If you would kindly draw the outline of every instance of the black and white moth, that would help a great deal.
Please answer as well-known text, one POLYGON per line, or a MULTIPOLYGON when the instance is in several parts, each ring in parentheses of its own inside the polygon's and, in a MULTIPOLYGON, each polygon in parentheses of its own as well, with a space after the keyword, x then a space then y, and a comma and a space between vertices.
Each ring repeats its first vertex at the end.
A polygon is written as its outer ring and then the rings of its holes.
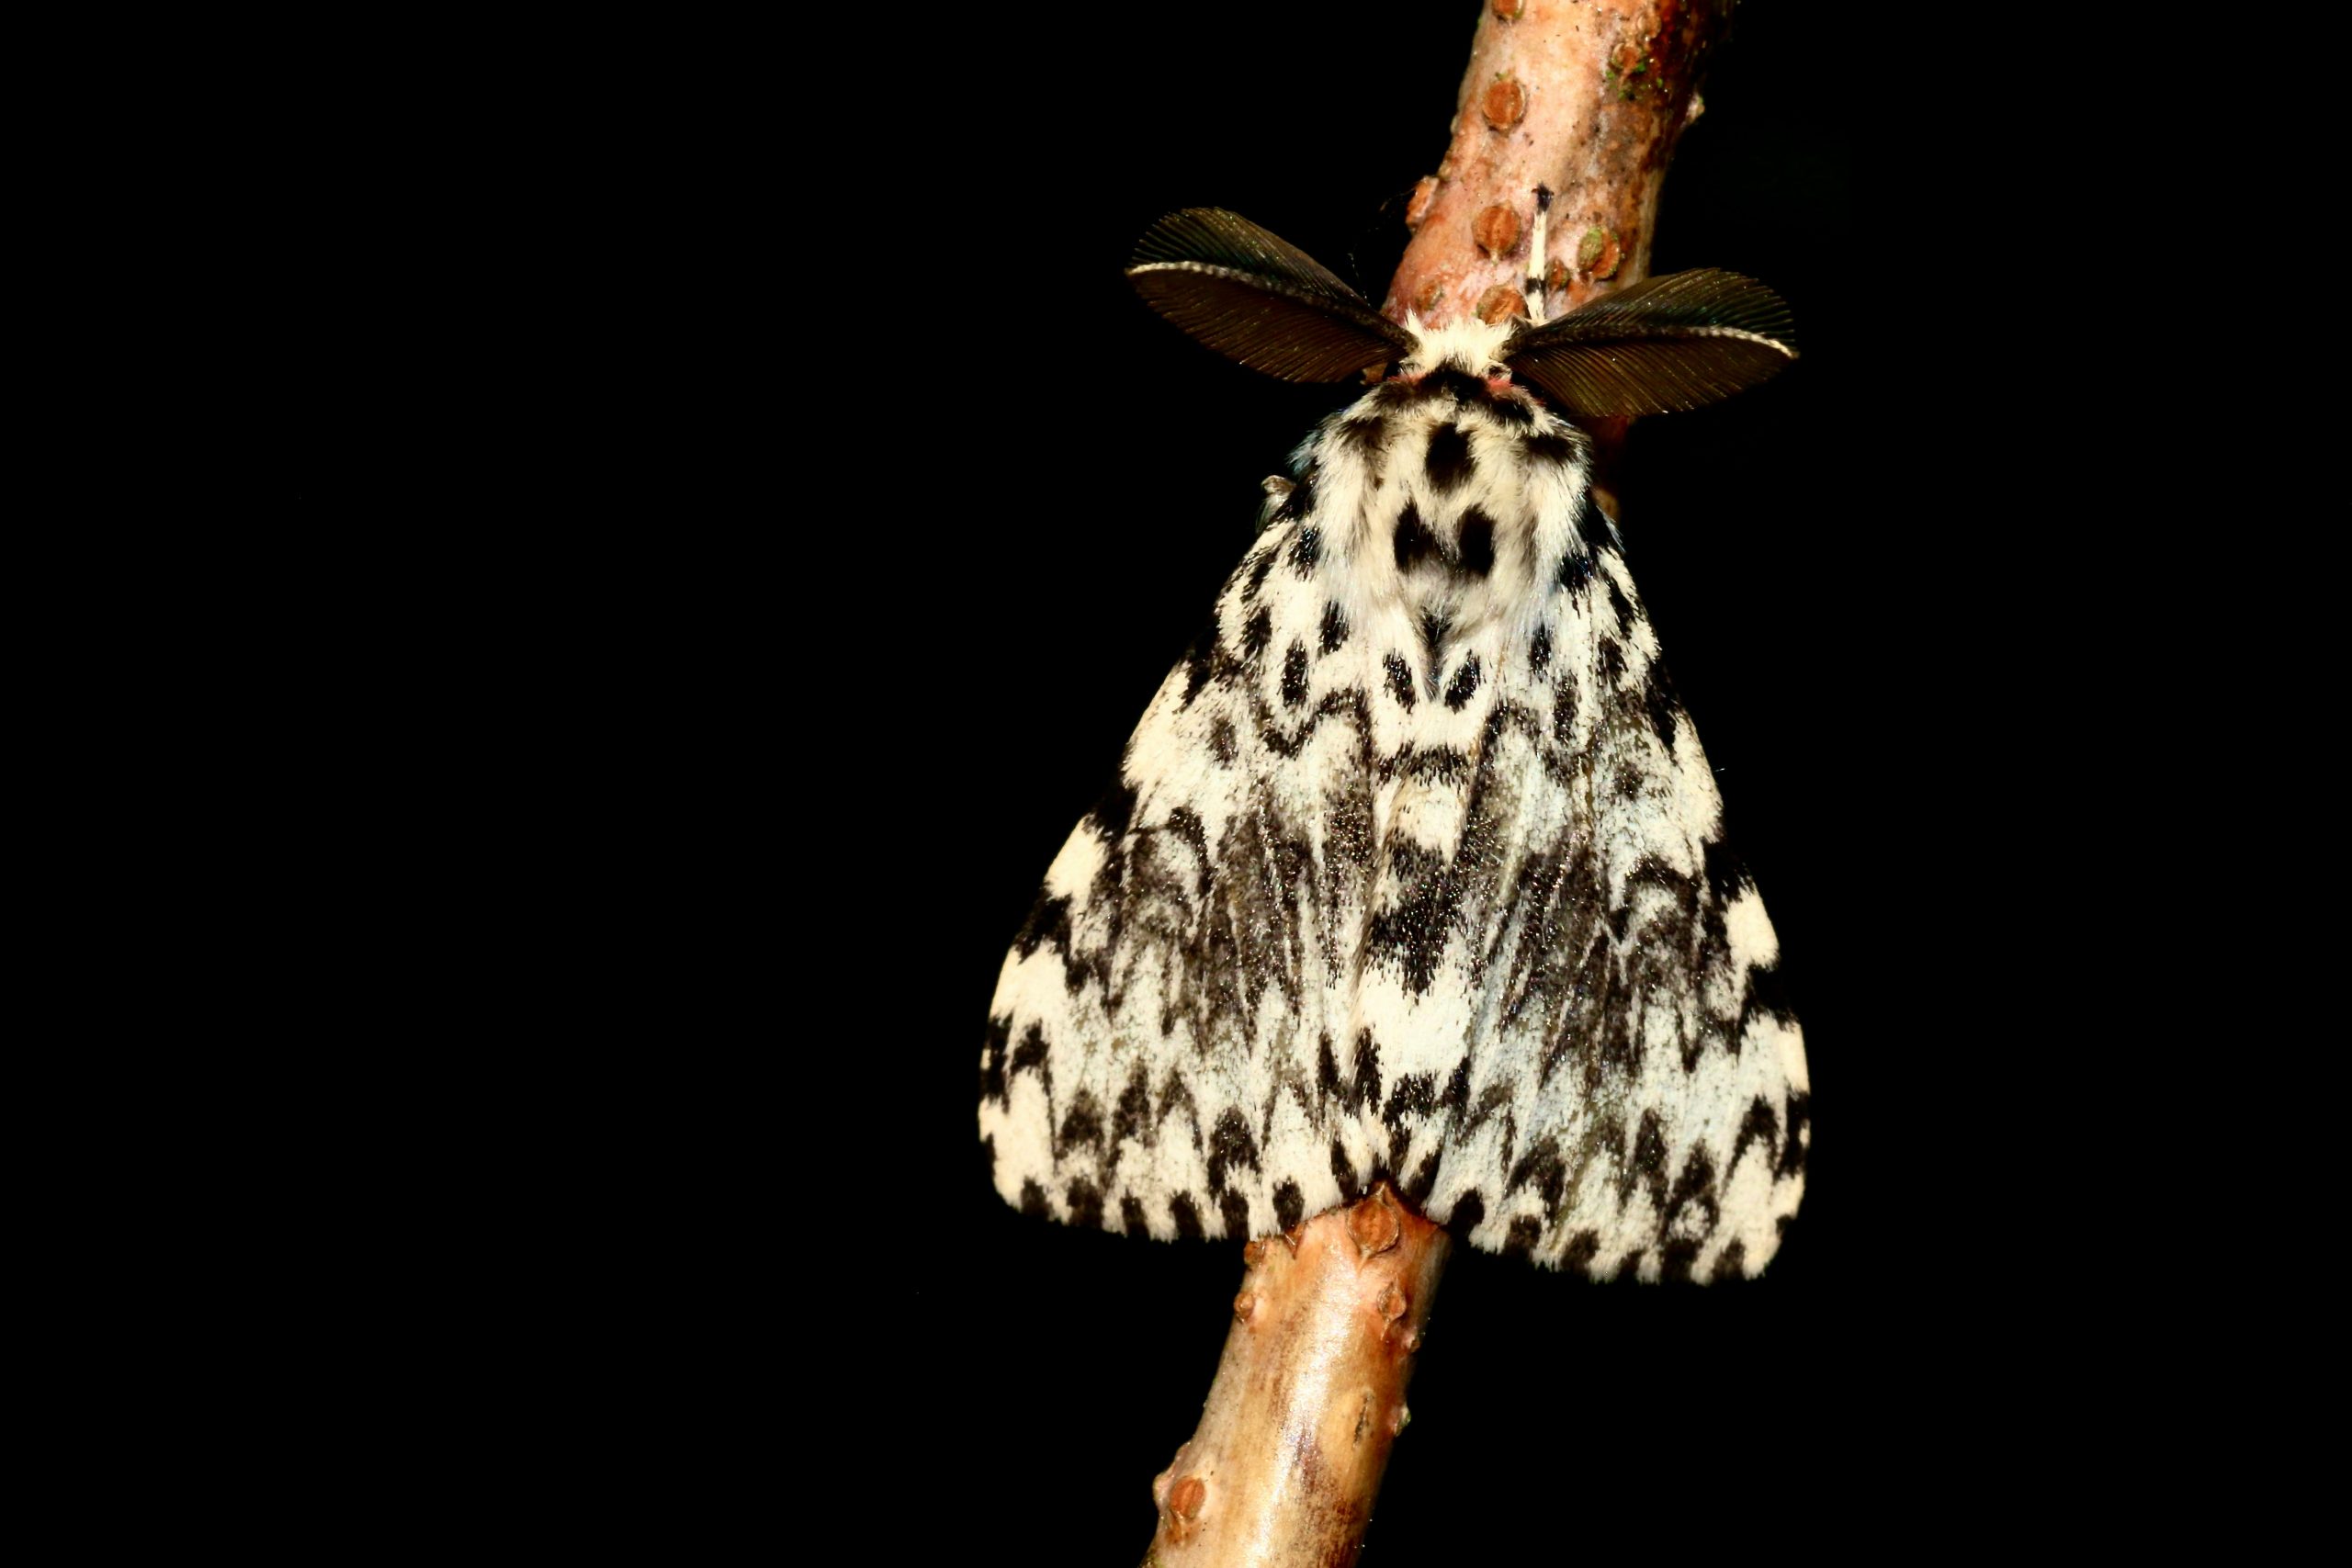
POLYGON ((1690 409, 1760 381, 1793 357, 1787 309, 1768 288, 1733 274, 1701 270, 1652 278, 1550 321, 1530 321, 1396 326, 1306 254, 1234 214, 1198 209, 1165 217, 1141 241, 1129 276, 1153 309, 1220 354, 1285 380, 1331 382, 1391 372, 1298 447, 1289 480, 1272 480, 1260 536, 1219 594, 1213 626, 1170 674, 1127 745, 1115 783, 1062 849, 1001 971, 980 1065, 979 1123, 1000 1193, 1024 1211, 1111 1230, 1240 1239, 1290 1226, 1389 1179, 1418 1209, 1476 1246, 1600 1277, 1710 1280, 1760 1271, 1798 1205, 1810 1127, 1803 1040, 1776 987, 1778 943, 1752 882, 1724 841, 1718 792, 1627 571, 1618 532, 1591 497, 1592 444, 1573 421, 1690 409))

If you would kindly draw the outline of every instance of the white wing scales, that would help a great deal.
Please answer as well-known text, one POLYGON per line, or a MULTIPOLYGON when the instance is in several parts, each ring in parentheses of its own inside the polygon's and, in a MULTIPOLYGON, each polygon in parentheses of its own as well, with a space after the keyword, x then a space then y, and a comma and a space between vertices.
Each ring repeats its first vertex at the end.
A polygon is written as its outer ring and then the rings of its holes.
POLYGON ((1774 989, 1777 946, 1752 885, 1722 844, 1720 802, 1690 723, 1673 696, 1611 528, 1589 502, 1584 438, 1520 394, 1433 375, 1384 385, 1322 427, 1299 452, 1299 481, 1219 595, 1214 630, 1168 677, 1126 748, 1118 784, 1066 844, 1002 969, 982 1058, 980 1122, 1001 1193, 1025 1210, 1116 1230, 1241 1237, 1287 1227, 1385 1179, 1475 1245, 1599 1276, 1710 1279, 1760 1270, 1799 1201, 1809 1128, 1802 1039, 1774 989))

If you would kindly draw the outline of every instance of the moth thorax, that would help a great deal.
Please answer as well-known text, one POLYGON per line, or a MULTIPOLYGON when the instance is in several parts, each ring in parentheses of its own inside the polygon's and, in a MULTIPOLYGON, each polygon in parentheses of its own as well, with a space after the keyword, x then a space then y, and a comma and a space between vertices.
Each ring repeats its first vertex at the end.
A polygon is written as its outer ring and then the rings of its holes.
POLYGON ((1482 378, 1500 366, 1500 356, 1512 327, 1510 322, 1493 326, 1474 317, 1426 329, 1416 321, 1408 321, 1407 329, 1414 334, 1415 349, 1402 367, 1406 374, 1445 369, 1482 378))

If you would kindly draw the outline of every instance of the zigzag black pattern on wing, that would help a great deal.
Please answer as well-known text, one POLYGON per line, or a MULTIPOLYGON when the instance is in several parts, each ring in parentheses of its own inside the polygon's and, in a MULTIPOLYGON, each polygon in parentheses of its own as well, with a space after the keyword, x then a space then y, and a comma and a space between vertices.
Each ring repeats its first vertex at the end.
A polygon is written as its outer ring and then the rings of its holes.
MULTIPOLYGON (((1165 683, 1117 781, 1067 848, 1015 942, 980 1063, 983 1119, 1001 1191, 1073 1223, 1199 1236, 1283 1225, 1383 1178, 1477 1245, 1600 1277, 1724 1279, 1761 1268, 1796 1201, 1811 1120, 1798 1051, 1753 886, 1723 844, 1712 783, 1625 569, 1616 532, 1580 491, 1565 557, 1533 562, 1541 604, 1534 619, 1482 617, 1465 593, 1507 588, 1531 569, 1504 463, 1450 424, 1434 439, 1400 422, 1427 402, 1446 421, 1477 417, 1453 391, 1366 399, 1302 452, 1302 477, 1220 594, 1217 619, 1165 683), (1349 560, 1396 568, 1420 602, 1409 621, 1346 596, 1349 560), (1384 520, 1402 517, 1437 543, 1407 551, 1384 520), (1380 484, 1420 487, 1428 519, 1380 484)), ((1547 476, 1576 457, 1573 444, 1540 459, 1547 476)), ((1529 447, 1566 438, 1536 421, 1529 447)))

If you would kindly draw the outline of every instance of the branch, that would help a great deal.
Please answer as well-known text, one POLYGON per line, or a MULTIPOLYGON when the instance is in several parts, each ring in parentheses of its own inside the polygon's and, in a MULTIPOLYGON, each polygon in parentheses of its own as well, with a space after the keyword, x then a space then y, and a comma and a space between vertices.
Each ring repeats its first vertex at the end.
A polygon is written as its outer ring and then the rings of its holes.
MULTIPOLYGON (((1382 306, 1385 315, 1436 324, 1471 310, 1488 321, 1524 311, 1537 186, 1554 192, 1544 265, 1545 314, 1556 315, 1646 276, 1659 193, 1676 137, 1700 112, 1696 86, 1707 55, 1722 35, 1736 0, 1492 0, 1481 17, 1445 159, 1417 189, 1406 219, 1415 231, 1382 306)), ((1151 1488, 1159 1517, 1147 1564, 1156 1568, 1206 1568, 1354 1562, 1393 1441, 1408 1418, 1403 1396, 1450 1242, 1384 1183, 1359 1203, 1322 1213, 1278 1237, 1250 1241, 1233 1327, 1198 1429, 1151 1488)), ((1605 467, 1626 423, 1613 420, 1597 430, 1605 467)), ((1595 485, 1612 513, 1616 498, 1595 485)))
POLYGON ((1489 321, 1521 310, 1521 284, 1526 275, 1535 186, 1555 192, 1545 266, 1550 312, 1557 314, 1646 275, 1658 197, 1676 137, 1701 109, 1695 84, 1733 9, 1727 0, 1492 0, 1479 23, 1445 159, 1417 188, 1406 216, 1414 233, 1383 304, 1384 312, 1401 321, 1408 310, 1430 323, 1472 310, 1489 321))
POLYGON ((1352 1562, 1395 1438, 1408 1418, 1404 1396, 1449 1243, 1443 1229, 1408 1212, 1387 1183, 1354 1206, 1327 1211, 1278 1237, 1253 1240, 1245 1250, 1248 1270, 1234 1303, 1235 1321, 1198 1428, 1151 1487, 1160 1518, 1146 1562, 1163 1568, 1236 1568, 1247 1564, 1352 1562))
MULTIPOLYGON (((1490 321, 1523 311, 1536 186, 1555 192, 1543 266, 1548 315, 1557 315, 1647 276, 1659 195, 1676 139, 1702 110, 1697 86, 1708 56, 1726 28, 1736 0, 1490 0, 1479 21, 1447 149, 1437 174, 1420 180, 1406 213, 1414 233, 1384 300, 1383 312, 1401 322, 1408 311, 1431 324, 1473 312, 1490 321)), ((1611 477, 1627 421, 1605 421, 1593 429, 1600 449, 1599 498, 1612 516, 1621 514, 1611 477)))

